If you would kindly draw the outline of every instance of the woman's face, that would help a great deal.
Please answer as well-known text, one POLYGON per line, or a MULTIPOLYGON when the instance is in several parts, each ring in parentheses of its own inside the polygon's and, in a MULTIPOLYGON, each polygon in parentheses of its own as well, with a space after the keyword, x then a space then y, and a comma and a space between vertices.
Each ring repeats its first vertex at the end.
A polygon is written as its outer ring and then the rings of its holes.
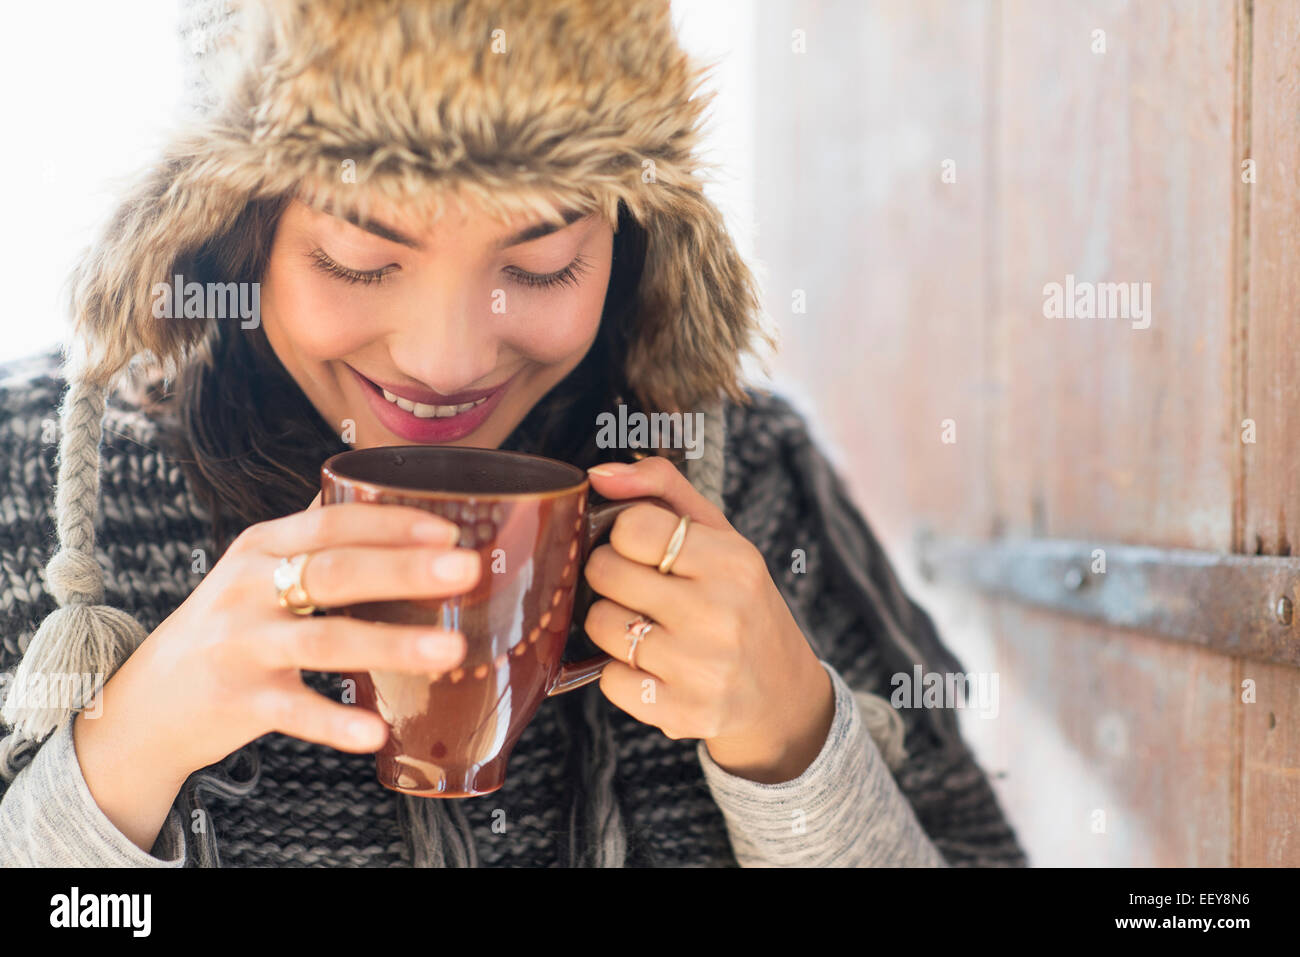
POLYGON ((540 220, 516 218, 506 226, 486 215, 463 215, 452 203, 436 222, 420 222, 387 203, 372 202, 366 229, 294 199, 279 220, 261 293, 262 323, 272 349, 329 425, 357 448, 403 444, 447 444, 497 448, 538 400, 580 362, 597 335, 610 272, 614 230, 595 213, 544 235, 520 235, 540 220))

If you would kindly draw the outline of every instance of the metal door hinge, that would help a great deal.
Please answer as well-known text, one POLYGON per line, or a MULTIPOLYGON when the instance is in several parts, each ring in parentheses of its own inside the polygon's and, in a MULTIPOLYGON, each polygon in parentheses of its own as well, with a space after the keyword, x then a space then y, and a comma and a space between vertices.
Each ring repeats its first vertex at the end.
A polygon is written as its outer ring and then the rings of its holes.
POLYGON ((916 548, 921 573, 925 580, 960 584, 992 595, 1114 626, 1141 630, 1225 653, 1300 666, 1300 640, 1292 629, 1300 572, 1300 558, 1243 555, 1066 540, 1010 539, 984 543, 937 539, 924 533, 917 537, 916 548))

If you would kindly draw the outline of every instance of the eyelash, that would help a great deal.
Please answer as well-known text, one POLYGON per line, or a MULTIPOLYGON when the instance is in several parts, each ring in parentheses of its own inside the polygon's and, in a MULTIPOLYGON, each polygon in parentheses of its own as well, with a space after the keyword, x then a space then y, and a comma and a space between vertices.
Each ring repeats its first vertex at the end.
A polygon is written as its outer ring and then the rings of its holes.
MULTIPOLYGON (((332 260, 323 250, 318 248, 311 253, 313 265, 326 274, 351 284, 371 285, 381 283, 392 270, 386 267, 380 270, 366 272, 349 269, 332 260)), ((554 274, 539 275, 515 269, 511 274, 518 284, 529 287, 557 287, 568 284, 576 286, 579 277, 589 265, 581 255, 571 263, 554 274)))
POLYGON ((578 284, 578 277, 584 273, 589 264, 580 254, 567 266, 555 273, 540 276, 520 270, 511 273, 521 285, 533 287, 557 287, 568 284, 575 286, 578 284))
POLYGON ((313 265, 321 271, 327 274, 349 283, 369 285, 382 282, 390 270, 386 267, 380 270, 364 272, 352 270, 339 264, 333 260, 321 249, 317 248, 311 254, 313 265))

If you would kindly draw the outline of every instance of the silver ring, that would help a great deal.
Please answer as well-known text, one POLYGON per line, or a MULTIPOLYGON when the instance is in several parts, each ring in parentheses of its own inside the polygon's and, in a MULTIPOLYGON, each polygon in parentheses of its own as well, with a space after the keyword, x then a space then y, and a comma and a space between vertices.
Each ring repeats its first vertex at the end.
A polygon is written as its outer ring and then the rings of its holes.
POLYGON ((640 614, 625 626, 630 644, 627 661, 631 667, 636 668, 635 655, 638 644, 650 631, 654 627, 654 623, 640 614))

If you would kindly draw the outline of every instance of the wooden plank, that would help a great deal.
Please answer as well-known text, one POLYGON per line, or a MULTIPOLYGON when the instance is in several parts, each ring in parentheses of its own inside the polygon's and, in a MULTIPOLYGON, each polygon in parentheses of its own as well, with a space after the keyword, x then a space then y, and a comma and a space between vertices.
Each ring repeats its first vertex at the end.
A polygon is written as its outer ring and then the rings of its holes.
POLYGON ((1019 533, 1071 538, 1099 537, 1164 547, 1230 549, 1233 495, 1229 413, 1223 404, 1230 385, 1232 133, 1235 24, 1231 1, 1167 4, 1009 2, 1002 7, 999 127, 1000 232, 996 363, 1004 393, 994 457, 1003 466, 998 503, 1008 528, 1019 533), (1081 282, 1151 283, 1152 308, 1149 329, 1122 318, 1049 318, 1044 315, 1044 286, 1068 283, 1067 275, 1081 282), (1094 30, 1105 30, 1105 53, 1093 53, 1094 30))
POLYGON ((1243 866, 1300 866, 1300 731, 1294 718, 1300 713, 1300 686, 1296 669, 1282 665, 1270 665, 1248 662, 1241 669, 1242 677, 1254 683, 1255 702, 1241 704, 1243 752, 1241 788, 1241 842, 1239 863, 1243 866))
POLYGON ((767 270, 768 309, 781 333, 782 349, 774 368, 779 383, 809 411, 824 440, 836 450, 847 480, 891 554, 908 574, 914 515, 973 533, 988 532, 984 410, 983 326, 988 274, 985 228, 989 199, 985 131, 990 2, 897 1, 869 3, 764 2, 758 5, 758 181, 759 232, 755 251, 767 270), (806 32, 808 53, 791 53, 792 30, 806 32), (956 443, 943 443, 943 420, 956 419, 956 443), (807 313, 791 311, 795 289, 807 294, 807 313), (955 182, 943 183, 944 160, 954 161, 955 182))
POLYGON ((1300 473, 1300 349, 1296 349, 1296 331, 1300 326, 1300 167, 1300 129, 1295 122, 1300 93, 1300 4, 1262 0, 1255 4, 1250 152, 1255 164, 1256 182, 1249 186, 1249 316, 1247 332, 1246 413, 1256 424, 1256 442, 1243 445, 1245 460, 1245 549, 1262 554, 1289 554, 1300 542, 1300 510, 1296 501, 1300 473))
MULTIPOLYGON (((1001 7, 997 124, 997 280, 992 352, 997 406, 991 443, 997 511, 1007 534, 1228 551, 1233 543, 1234 463, 1229 397, 1232 385, 1232 233, 1236 20, 1232 1, 1170 4, 1008 2, 1001 7), (1050 318, 1044 314, 1044 286, 1077 282, 1151 283, 1150 326, 1138 317, 1050 318), (1105 30, 1105 53, 1094 52, 1095 30, 1105 30)), ((1222 865, 1232 863, 1236 748, 1233 662, 1209 652, 1006 605, 995 624, 1006 720, 998 721, 1013 816, 1038 864, 1222 865), (1091 832, 1090 814, 1106 811, 1107 835, 1091 832)))
MULTIPOLYGON (((1300 297, 1300 137, 1295 121, 1300 95, 1300 4, 1275 0, 1255 0, 1252 32, 1249 157, 1255 161, 1255 182, 1245 187, 1249 198, 1248 290, 1249 312, 1245 333, 1244 414, 1255 420, 1257 442, 1241 446, 1244 486, 1242 542, 1246 550, 1266 554, 1291 555, 1300 541, 1300 510, 1296 498, 1300 472, 1295 449, 1300 448, 1300 356, 1294 344, 1300 297)), ((1240 675, 1255 682, 1256 703, 1240 705, 1241 742, 1238 863, 1247 866, 1300 866, 1300 738, 1293 717, 1300 712, 1300 669, 1243 664, 1240 675)))

